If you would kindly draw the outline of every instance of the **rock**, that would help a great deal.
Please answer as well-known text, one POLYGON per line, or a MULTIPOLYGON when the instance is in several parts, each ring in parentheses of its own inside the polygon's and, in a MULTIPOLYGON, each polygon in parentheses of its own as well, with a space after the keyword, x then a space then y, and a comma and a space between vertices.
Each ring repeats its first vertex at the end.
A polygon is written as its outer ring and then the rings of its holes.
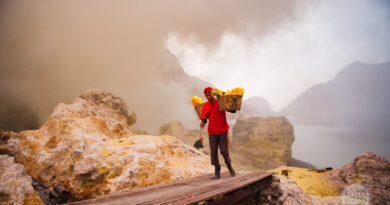
POLYGON ((245 201, 253 201, 255 197, 260 200, 260 204, 344 204, 349 202, 343 202, 343 199, 350 197, 349 200, 368 200, 361 203, 369 201, 370 204, 387 204, 390 195, 389 188, 390 164, 384 157, 371 153, 363 153, 355 158, 354 161, 342 167, 326 172, 318 172, 306 169, 294 167, 280 167, 269 171, 274 173, 273 178, 273 182, 271 186, 261 191, 259 196, 251 196, 245 201), (289 172, 288 177, 284 177, 281 173, 284 169, 289 172), (368 190, 368 198, 364 195, 368 190))
POLYGON ((375 204, 384 204, 384 202, 390 201, 390 163, 383 157, 379 155, 375 154, 371 152, 367 152, 361 154, 354 159, 354 161, 342 167, 332 170, 329 175, 329 178, 337 182, 341 188, 345 188, 347 186, 355 183, 360 184, 367 189, 369 193, 370 203, 375 204))
POLYGON ((129 109, 122 99, 102 90, 93 90, 83 94, 72 103, 68 105, 61 103, 57 105, 50 117, 39 130, 31 130, 18 133, 8 132, 0 134, 1 138, 0 145, 0 152, 15 156, 15 160, 25 166, 28 174, 54 189, 59 183, 76 198, 85 199, 126 189, 183 179, 213 172, 208 157, 191 146, 186 145, 176 138, 169 136, 134 135, 128 127, 136 121, 135 113, 129 109))
POLYGON ((150 135, 150 133, 146 130, 138 127, 132 126, 130 129, 132 133, 134 133, 136 135, 150 135))
POLYGON ((265 118, 255 117, 244 118, 238 119, 236 123, 233 127, 232 148, 233 156, 237 161, 245 163, 252 166, 251 170, 265 170, 275 168, 286 164, 291 158, 291 147, 294 140, 294 132, 293 127, 286 117, 269 117, 265 118))
POLYGON ((244 199, 238 204, 243 205, 257 204, 280 205, 303 204, 307 205, 328 204, 341 204, 341 200, 340 197, 319 197, 305 193, 295 182, 294 180, 279 176, 275 175, 274 174, 272 183, 268 188, 263 189, 259 192, 244 199))
POLYGON ((0 155, 0 204, 43 204, 38 195, 34 190, 31 177, 26 174, 23 165, 14 162, 14 158, 6 155, 0 155))
POLYGON ((38 180, 34 178, 32 184, 34 188, 38 193, 40 198, 46 205, 50 205, 61 204, 69 202, 77 201, 80 199, 75 198, 62 184, 58 184, 53 187, 50 187, 42 183, 38 180))
POLYGON ((187 131, 182 124, 178 121, 173 121, 171 122, 170 122, 161 126, 160 129, 160 135, 168 135, 173 136, 179 139, 182 139, 186 137, 187 131))
POLYGON ((181 140, 182 141, 186 144, 192 146, 194 146, 195 142, 202 136, 204 139, 202 142, 204 147, 201 151, 206 154, 209 154, 210 152, 208 136, 207 129, 188 130, 178 121, 172 121, 166 124, 165 124, 160 127, 160 135, 169 135, 181 140))

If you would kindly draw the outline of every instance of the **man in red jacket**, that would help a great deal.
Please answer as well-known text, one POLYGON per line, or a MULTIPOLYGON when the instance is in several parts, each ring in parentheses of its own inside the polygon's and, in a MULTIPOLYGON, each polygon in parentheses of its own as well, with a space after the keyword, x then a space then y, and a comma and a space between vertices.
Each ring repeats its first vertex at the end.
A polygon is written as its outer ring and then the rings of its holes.
POLYGON ((208 100, 203 106, 200 125, 202 129, 207 122, 207 118, 209 120, 208 131, 209 135, 209 139, 211 159, 211 164, 215 166, 215 176, 212 178, 216 179, 220 178, 220 170, 221 168, 219 164, 218 155, 218 146, 220 147, 220 151, 230 172, 231 176, 235 176, 235 172, 231 165, 231 161, 229 156, 228 143, 228 135, 229 125, 227 124, 225 111, 220 111, 219 108, 218 100, 213 97, 211 93, 212 87, 208 87, 203 90, 205 95, 208 100))

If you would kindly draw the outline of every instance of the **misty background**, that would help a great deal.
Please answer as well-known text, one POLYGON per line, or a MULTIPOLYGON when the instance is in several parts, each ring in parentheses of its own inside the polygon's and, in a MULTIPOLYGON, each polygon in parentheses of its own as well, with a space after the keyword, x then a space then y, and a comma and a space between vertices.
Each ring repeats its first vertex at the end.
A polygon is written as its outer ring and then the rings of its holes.
MULTIPOLYGON (((298 1, 295 8, 291 10, 291 17, 283 19, 279 24, 261 35, 250 29, 238 32, 228 30, 224 32, 218 42, 211 46, 204 42, 195 35, 187 35, 171 32, 167 40, 167 46, 178 58, 185 71, 191 74, 202 78, 218 87, 225 88, 240 86, 245 88, 246 96, 261 96, 268 100, 272 109, 276 111, 280 111, 300 95, 305 90, 318 83, 324 83, 332 79, 345 67, 353 62, 358 61, 369 64, 376 63, 383 63, 390 60, 390 1, 368 1, 362 0, 348 1, 298 1)), ((259 12, 263 11, 259 7, 259 12)))
POLYGON ((386 148, 390 143, 389 117, 390 47, 390 2, 385 0, 309 1, 304 0, 284 1, 231 0, 199 1, 102 1, 52 1, 48 0, 28 1, 1 0, 0 5, 0 131, 13 130, 37 129, 45 122, 56 105, 61 102, 70 103, 83 92, 95 88, 104 89, 124 99, 137 116, 136 126, 156 135, 161 124, 176 120, 182 122, 186 128, 198 128, 198 119, 191 104, 191 96, 196 95, 203 97, 203 88, 210 85, 226 90, 241 86, 245 89, 243 110, 264 117, 286 115, 294 123, 296 139, 293 145, 293 157, 313 163, 318 166, 335 165, 350 161, 363 151, 374 151, 390 159, 390 154, 386 148), (322 156, 328 153, 326 149, 321 151, 319 147, 338 147, 331 161, 325 161, 312 153, 318 151, 322 156), (335 164, 334 160, 343 153, 345 157, 335 164))
MULTIPOLYGON (((295 1, 269 3, 265 1, 248 1, 244 4, 238 1, 202 1, 184 2, 179 0, 166 2, 144 1, 59 1, 42 0, 38 1, 0 1, 0 61, 1 77, 0 81, 1 95, 1 120, 4 128, 18 130, 36 128, 45 121, 57 103, 62 102, 69 103, 83 92, 93 88, 105 89, 125 99, 131 109, 135 111, 138 117, 137 126, 149 129, 155 129, 163 123, 178 119, 188 126, 197 123, 190 100, 194 90, 173 79, 166 79, 164 74, 177 65, 166 65, 173 60, 164 43, 170 32, 178 32, 184 35, 196 34, 205 43, 214 45, 226 30, 241 32, 251 26, 258 35, 262 35, 288 18, 292 18, 293 11, 296 6, 295 1)), ((202 93, 203 87, 196 85, 198 95, 202 93)))

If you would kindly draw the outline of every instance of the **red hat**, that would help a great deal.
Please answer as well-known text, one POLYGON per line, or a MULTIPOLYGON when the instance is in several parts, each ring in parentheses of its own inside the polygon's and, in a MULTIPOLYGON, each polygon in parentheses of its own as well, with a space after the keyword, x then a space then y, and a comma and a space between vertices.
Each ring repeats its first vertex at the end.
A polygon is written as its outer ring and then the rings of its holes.
POLYGON ((210 92, 214 89, 210 87, 206 87, 204 90, 204 94, 210 93, 210 92))

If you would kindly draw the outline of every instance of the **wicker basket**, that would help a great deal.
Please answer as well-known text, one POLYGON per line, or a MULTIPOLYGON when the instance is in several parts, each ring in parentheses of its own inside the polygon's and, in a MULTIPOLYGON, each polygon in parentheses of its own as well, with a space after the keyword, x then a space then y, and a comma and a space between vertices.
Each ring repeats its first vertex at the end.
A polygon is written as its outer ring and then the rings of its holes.
POLYGON ((195 108, 196 112, 197 112, 199 119, 201 119, 201 117, 203 106, 204 103, 200 104, 198 104, 195 108))
POLYGON ((242 99, 243 95, 224 95, 222 96, 217 96, 218 101, 219 105, 219 110, 222 111, 230 111, 239 110, 241 109, 242 99))

